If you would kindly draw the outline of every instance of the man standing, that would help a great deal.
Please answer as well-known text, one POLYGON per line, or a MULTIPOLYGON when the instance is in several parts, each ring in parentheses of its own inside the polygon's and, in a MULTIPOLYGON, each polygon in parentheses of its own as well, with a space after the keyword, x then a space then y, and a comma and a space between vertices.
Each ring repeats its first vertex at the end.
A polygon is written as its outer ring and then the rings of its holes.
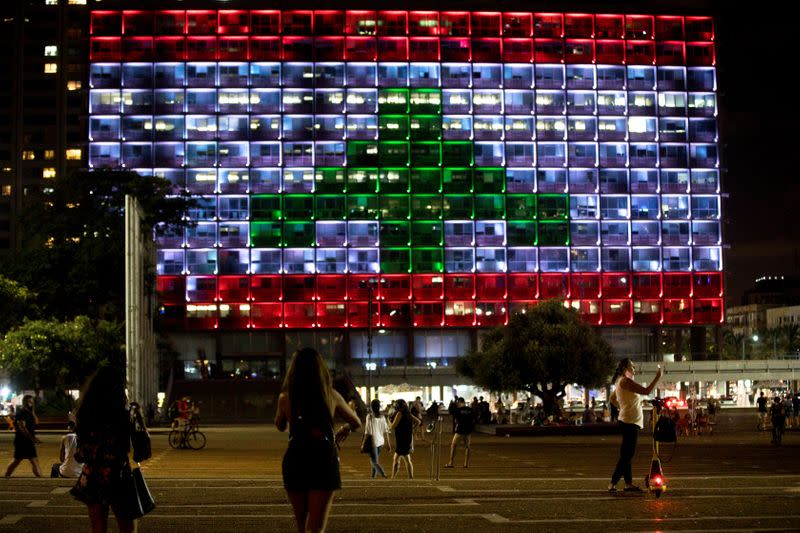
POLYGON ((459 397, 455 414, 456 427, 451 444, 450 457, 449 463, 445 465, 445 468, 452 468, 454 460, 456 449, 459 443, 463 443, 465 448, 464 468, 468 468, 469 464, 471 437, 474 427, 474 416, 473 409, 467 405, 463 397, 459 397))
POLYGON ((14 457, 9 464, 6 471, 5 476, 9 478, 23 459, 28 459, 31 463, 34 475, 38 478, 42 476, 41 470, 38 461, 35 445, 41 442, 35 435, 35 430, 38 419, 34 410, 34 397, 26 394, 23 398, 23 405, 16 411, 15 420, 14 457))
POLYGON ((768 409, 768 399, 764 396, 764 392, 762 390, 759 397, 757 400, 757 406, 760 422, 760 426, 762 430, 766 429, 766 425, 768 409))

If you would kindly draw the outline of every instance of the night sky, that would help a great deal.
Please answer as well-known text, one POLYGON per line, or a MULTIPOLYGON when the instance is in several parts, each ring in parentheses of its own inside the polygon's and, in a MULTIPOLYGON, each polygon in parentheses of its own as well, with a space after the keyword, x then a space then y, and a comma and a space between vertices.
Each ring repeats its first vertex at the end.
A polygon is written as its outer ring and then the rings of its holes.
POLYGON ((725 13, 722 9, 717 18, 718 68, 718 88, 720 95, 720 137, 723 173, 723 192, 730 196, 723 201, 724 237, 730 248, 727 252, 728 305, 739 303, 743 291, 753 286, 754 279, 762 275, 800 275, 800 226, 795 218, 800 192, 796 159, 798 155, 798 132, 792 128, 791 117, 797 114, 792 104, 794 79, 797 30, 794 17, 780 8, 734 10, 730 6, 725 13))

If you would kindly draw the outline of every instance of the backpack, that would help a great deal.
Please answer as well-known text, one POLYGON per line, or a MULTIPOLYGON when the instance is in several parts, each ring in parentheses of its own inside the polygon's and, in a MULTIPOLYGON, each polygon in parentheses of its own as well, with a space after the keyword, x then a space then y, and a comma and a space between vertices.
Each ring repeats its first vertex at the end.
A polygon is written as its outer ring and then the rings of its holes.
POLYGON ((658 442, 677 442, 677 431, 675 421, 666 416, 660 416, 656 424, 653 434, 654 440, 658 442))

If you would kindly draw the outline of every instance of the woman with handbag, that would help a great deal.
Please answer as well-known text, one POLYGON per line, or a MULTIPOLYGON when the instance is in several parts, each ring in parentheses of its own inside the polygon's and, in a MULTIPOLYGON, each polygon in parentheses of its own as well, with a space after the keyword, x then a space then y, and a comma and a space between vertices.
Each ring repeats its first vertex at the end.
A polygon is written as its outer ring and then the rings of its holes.
POLYGON ((414 468, 411 459, 411 454, 413 451, 413 429, 421 423, 420 419, 411 414, 410 410, 405 400, 399 399, 396 403, 397 408, 390 427, 395 433, 395 453, 393 458, 392 479, 396 476, 399 470, 401 462, 404 462, 410 479, 413 479, 414 468))
POLYGON ((383 478, 387 478, 384 470, 379 462, 380 452, 385 442, 390 453, 391 451, 391 446, 389 438, 389 427, 386 418, 382 415, 380 402, 377 398, 371 401, 371 413, 368 413, 365 422, 364 437, 362 441, 361 452, 369 455, 371 466, 371 477, 374 479, 379 473, 383 478))
POLYGON ((624 492, 638 492, 642 490, 632 482, 632 461, 635 454, 639 430, 643 428, 642 395, 649 395, 661 378, 662 372, 660 366, 655 377, 647 387, 642 386, 634 380, 636 366, 629 358, 624 358, 619 363, 612 380, 615 384, 615 388, 610 397, 611 404, 619 407, 618 423, 622 433, 622 441, 619 458, 607 490, 612 493, 617 491, 616 486, 620 479, 624 477, 625 485, 624 492))
POLYGON ((312 348, 304 348, 295 352, 288 369, 278 401, 275 425, 281 431, 289 430, 289 444, 283 459, 282 467, 284 486, 293 509, 299 533, 324 532, 335 491, 341 488, 337 442, 341 441, 351 429, 356 430, 361 427, 361 422, 340 394, 333 389, 331 375, 324 361, 318 352, 312 348), (342 416, 348 424, 334 433, 333 423, 335 414, 342 416))
POLYGON ((129 518, 126 509, 128 495, 125 480, 130 478, 131 474, 128 456, 131 446, 131 419, 126 404, 124 373, 105 365, 99 368, 88 381, 81 395, 76 417, 77 452, 75 458, 84 463, 80 477, 70 492, 77 499, 87 505, 92 533, 105 533, 108 528, 109 507, 113 510, 116 517, 119 531, 124 533, 136 531, 136 521, 129 518))

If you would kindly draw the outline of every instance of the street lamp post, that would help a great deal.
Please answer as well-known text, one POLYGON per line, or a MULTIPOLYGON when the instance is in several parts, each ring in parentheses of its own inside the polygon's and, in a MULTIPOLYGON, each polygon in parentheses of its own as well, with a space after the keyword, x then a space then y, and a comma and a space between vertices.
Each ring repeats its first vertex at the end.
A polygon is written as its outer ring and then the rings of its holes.
MULTIPOLYGON (((747 338, 747 336, 743 334, 742 339, 742 360, 745 360, 745 346, 747 338)), ((753 343, 754 343, 758 342, 759 338, 760 337, 756 334, 752 334, 752 339, 753 343)))
POLYGON ((367 335, 367 348, 368 362, 366 370, 367 370, 367 404, 371 403, 372 372, 372 310, 373 288, 371 283, 367 283, 368 297, 368 312, 367 335))

